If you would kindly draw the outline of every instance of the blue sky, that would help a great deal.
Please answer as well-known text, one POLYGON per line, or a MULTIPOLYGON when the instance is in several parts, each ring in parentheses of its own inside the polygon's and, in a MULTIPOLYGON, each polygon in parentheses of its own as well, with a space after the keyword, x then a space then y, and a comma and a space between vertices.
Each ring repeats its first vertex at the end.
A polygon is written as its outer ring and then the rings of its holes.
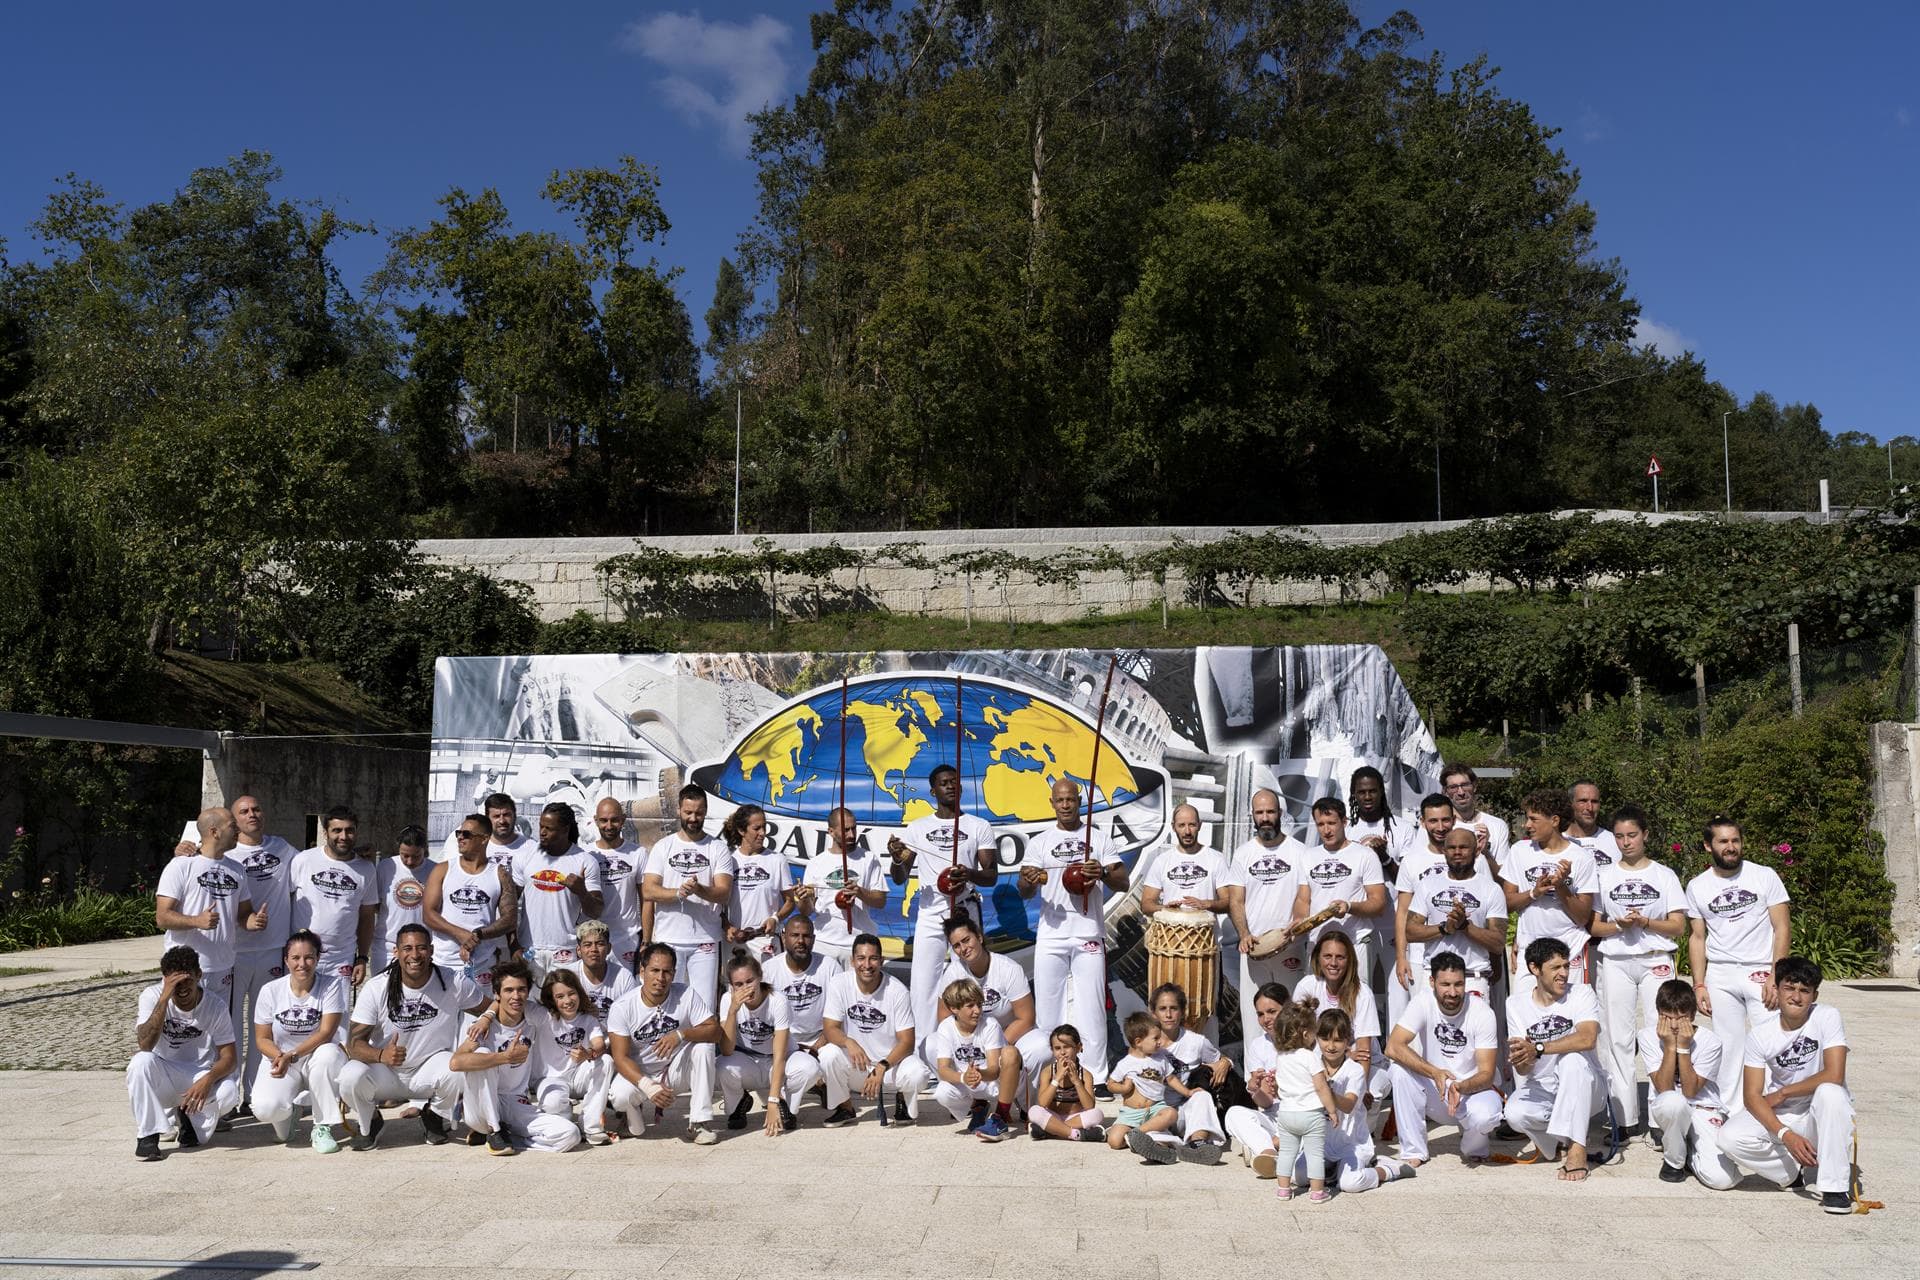
MULTIPOLYGON (((0 231, 16 260, 36 252, 27 227, 56 176, 74 169, 132 205, 166 197, 191 170, 250 148, 271 151, 287 172, 286 194, 324 198, 385 229, 426 222, 448 186, 498 187, 522 227, 552 222, 536 193, 550 169, 607 163, 628 151, 659 168, 672 230, 657 256, 686 270, 679 287, 699 328, 718 264, 753 211, 753 182, 740 121, 745 111, 799 87, 811 56, 800 3, 565 4, 337 3, 316 8, 255 3, 14 6, 7 16, 8 69, 0 95, 0 231)), ((1824 15, 1787 3, 1692 5, 1624 0, 1597 6, 1503 0, 1425 0, 1409 5, 1450 63, 1484 52, 1502 69, 1500 86, 1554 126, 1599 215, 1599 249, 1622 260, 1645 311, 1645 336, 1670 353, 1689 346, 1743 399, 1760 390, 1820 406, 1829 429, 1920 435, 1920 85, 1909 60, 1920 39, 1920 4, 1869 4, 1824 15)), ((371 239, 346 247, 341 264, 355 281, 379 262, 383 247, 371 239)), ((1377 20, 1394 6, 1362 2, 1362 15, 1377 20)))

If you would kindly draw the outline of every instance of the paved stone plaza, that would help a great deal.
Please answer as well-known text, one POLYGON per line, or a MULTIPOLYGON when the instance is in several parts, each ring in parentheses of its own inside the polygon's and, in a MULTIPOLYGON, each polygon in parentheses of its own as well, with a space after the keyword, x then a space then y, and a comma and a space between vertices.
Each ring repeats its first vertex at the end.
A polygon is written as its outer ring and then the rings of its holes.
MULTIPOLYGON (((1022 1138, 994 1147, 961 1137, 947 1124, 823 1131, 810 1104, 802 1132, 771 1142, 752 1127, 704 1150, 681 1141, 676 1124, 606 1148, 500 1160, 464 1147, 425 1148, 415 1122, 392 1120, 376 1153, 319 1155, 275 1145, 264 1126, 245 1124, 207 1148, 148 1165, 135 1161, 118 1061, 125 1061, 139 976, 89 978, 88 965, 132 970, 158 953, 154 943, 121 943, 0 992, 0 1058, 1 1070, 0 1256, 231 1260, 240 1276, 247 1261, 315 1261, 320 1280, 598 1280, 599 1276, 1090 1277, 1242 1280, 1263 1271, 1393 1269, 1408 1277, 1604 1274, 1620 1278, 1911 1275, 1920 1256, 1920 1080, 1911 1056, 1920 1045, 1920 989, 1901 983, 1831 984, 1824 994, 1847 1018, 1868 1196, 1889 1206, 1867 1216, 1827 1217, 1814 1202, 1751 1181, 1726 1194, 1656 1180, 1657 1155, 1641 1145, 1579 1187, 1557 1183, 1548 1167, 1460 1168, 1448 1137, 1416 1180, 1320 1205, 1282 1205, 1234 1159, 1217 1168, 1145 1166, 1129 1154, 1022 1138)), ((64 1280, 88 1271, 0 1266, 0 1280, 64 1280)), ((124 1280, 172 1274, 163 1268, 91 1272, 124 1280)), ((193 1270, 182 1280, 213 1280, 223 1272, 193 1270)))

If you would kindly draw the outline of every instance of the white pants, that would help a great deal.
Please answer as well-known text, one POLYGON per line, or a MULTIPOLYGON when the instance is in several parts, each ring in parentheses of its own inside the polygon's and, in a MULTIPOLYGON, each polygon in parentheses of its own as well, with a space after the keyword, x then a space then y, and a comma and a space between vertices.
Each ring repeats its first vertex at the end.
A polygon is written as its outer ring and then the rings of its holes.
POLYGON ((1069 1022, 1079 1031, 1083 1046, 1080 1061, 1086 1070, 1097 1073, 1096 1079, 1104 1080, 1109 1067, 1106 1002, 1106 962, 1104 942, 1092 939, 1053 938, 1036 942, 1033 954, 1033 988, 1038 1026, 1049 1029, 1069 1022))
MULTIPOLYGON (((1849 1192, 1855 1117, 1851 1096, 1842 1085, 1827 1084, 1819 1085, 1809 1101, 1800 1099, 1774 1110, 1780 1122, 1810 1142, 1817 1156, 1817 1171, 1812 1186, 1818 1192, 1849 1192)), ((1720 1136, 1720 1147, 1734 1163, 1784 1188, 1803 1170, 1774 1134, 1767 1132, 1750 1113, 1742 1111, 1729 1117, 1720 1136)))
MULTIPOLYGON (((176 1063, 146 1051, 135 1053, 127 1066, 126 1079, 136 1138, 162 1134, 170 1127, 169 1111, 178 1107, 184 1094, 203 1073, 195 1067, 176 1063)), ((194 1113, 182 1113, 181 1124, 190 1123, 198 1140, 207 1141, 220 1117, 239 1104, 242 1094, 240 1081, 231 1073, 209 1089, 204 1106, 194 1113)))
POLYGON ((261 1053, 253 1038, 254 1012, 264 985, 285 974, 281 964, 281 953, 278 949, 249 952, 237 952, 234 959, 232 996, 230 1008, 239 1052, 243 1053, 243 1081, 254 1080, 261 1058, 261 1053))
POLYGON ((1585 1146, 1593 1113, 1602 1106, 1605 1096, 1604 1073, 1592 1052, 1558 1055, 1557 1078, 1543 1081, 1537 1073, 1521 1080, 1507 1102, 1504 1115, 1508 1124, 1531 1139, 1544 1155, 1552 1152, 1558 1141, 1585 1146))
MULTIPOLYGON (((749 1094, 757 1092, 766 1097, 771 1087, 771 1058, 738 1051, 717 1058, 715 1066, 722 1098, 722 1110, 729 1113, 749 1094)), ((783 1078, 782 1098, 790 1109, 797 1110, 805 1093, 820 1077, 819 1065, 811 1054, 790 1050, 783 1078)))
MULTIPOLYGON (((1052 1057, 1046 1030, 1036 1027, 1022 1035, 1013 1047, 1022 1059, 1022 1071, 1020 1085, 1021 1100, 1029 1099, 1039 1068, 1052 1057)), ((1103 1075, 1095 1079, 1105 1079, 1103 1075)))
MULTIPOLYGON (((833 1044, 823 1044, 819 1050, 819 1060, 826 1087, 827 1105, 830 1111, 849 1101, 854 1093, 863 1087, 868 1072, 856 1070, 846 1052, 833 1044)), ((906 1099, 908 1116, 918 1118, 918 1094, 932 1076, 922 1059, 910 1055, 883 1075, 883 1088, 890 1087, 906 1099)))
POLYGON ((631 973, 635 972, 635 965, 640 944, 637 932, 627 932, 610 926, 609 937, 609 954, 608 965, 631 973))
MULTIPOLYGON (((1243 1049, 1256 1043, 1262 1036, 1253 1002, 1258 989, 1265 982, 1278 982, 1284 985, 1291 996, 1300 979, 1311 971, 1306 966, 1303 942, 1297 941, 1271 955, 1258 960, 1243 952, 1237 952, 1239 969, 1238 988, 1243 1049)), ((1039 1020, 1042 1026, 1048 1025, 1043 1015, 1039 1020)))
POLYGON ((581 1134, 570 1118, 571 1105, 564 1103, 566 1114, 556 1114, 538 1105, 527 1091, 508 1092, 501 1087, 503 1069, 495 1067, 465 1072, 464 1107, 469 1127, 479 1133, 504 1132, 514 1145, 541 1151, 564 1152, 581 1144, 581 1134))
POLYGON ((964 1120, 969 1118, 972 1106, 977 1102, 992 1107, 999 1101, 997 1081, 983 1078, 979 1085, 970 1087, 939 1079, 933 1086, 933 1099, 956 1120, 964 1120))
POLYGON ((450 1125, 463 1090, 465 1073, 450 1070, 451 1050, 441 1050, 416 1063, 405 1064, 405 1074, 385 1064, 350 1061, 343 1067, 339 1079, 339 1095, 360 1133, 366 1133, 378 1106, 420 1099, 450 1125))
POLYGON ((581 1101, 581 1128, 588 1137, 604 1133, 604 1114, 607 1106, 613 1075, 612 1056, 603 1053, 584 1062, 567 1064, 564 1069, 549 1074, 540 1081, 535 1091, 536 1106, 549 1114, 571 1119, 573 1100, 581 1101))
MULTIPOLYGON (((1324 1157, 1327 1175, 1336 1178, 1341 1192, 1356 1193, 1376 1188, 1381 1180, 1375 1164, 1375 1149, 1371 1140, 1357 1147, 1343 1129, 1329 1123, 1324 1138, 1324 1157)), ((1293 1176, 1299 1182, 1309 1178, 1304 1156, 1297 1160, 1293 1176)))
MULTIPOLYGON (((913 942, 910 978, 911 1004, 915 1014, 916 1052, 924 1054, 924 1046, 943 1017, 940 995, 943 985, 941 980, 951 956, 944 933, 938 930, 927 932, 917 930, 913 942)), ((922 892, 926 892, 929 886, 922 886, 922 892)))
POLYGON ((1191 1137, 1202 1132, 1212 1135, 1216 1140, 1221 1138, 1224 1132, 1220 1116, 1211 1093, 1203 1091, 1197 1091, 1179 1103, 1175 1129, 1182 1137, 1191 1137))
POLYGON ((1749 1025, 1767 1014, 1762 995, 1763 984, 1771 977, 1771 964, 1747 966, 1729 962, 1709 961, 1706 982, 1712 1006, 1712 1028, 1723 1047, 1717 1082, 1722 1100, 1730 1112, 1745 1111, 1743 1088, 1744 1044, 1749 1025))
POLYGON ((712 1007, 718 993, 719 963, 719 944, 710 940, 687 944, 672 943, 677 959, 676 980, 686 985, 690 991, 696 993, 712 1007))
POLYGON ((563 967, 578 959, 578 951, 572 946, 559 947, 527 948, 522 957, 529 968, 533 979, 532 986, 537 994, 547 974, 554 969, 563 967))
MULTIPOLYGON (((712 1120, 715 1079, 715 1047, 708 1043, 683 1043, 675 1052, 661 1081, 676 1093, 676 1107, 681 1102, 686 1103, 690 1123, 700 1124, 712 1120)), ((645 1128, 645 1107, 651 1105, 637 1084, 617 1075, 611 1083, 610 1104, 627 1115, 630 1133, 637 1137, 645 1128)))
MULTIPOLYGON (((823 1075, 820 1063, 813 1053, 796 1048, 789 1051, 782 1075, 782 1098, 790 1109, 797 1113, 808 1090, 822 1081, 823 1075)), ((767 1069, 768 1080, 763 1088, 771 1088, 771 1064, 767 1069)), ((742 1083, 739 1087, 743 1090, 753 1085, 742 1083)), ((721 1080, 725 1088, 725 1075, 721 1080)))
POLYGON ((347 1062, 344 1052, 338 1044, 330 1042, 317 1047, 311 1054, 289 1063, 284 1077, 274 1078, 264 1060, 254 1075, 251 1094, 256 1118, 271 1125, 283 1141, 290 1133, 295 1113, 295 1099, 304 1091, 311 1095, 312 1117, 315 1124, 334 1125, 341 1123, 343 1117, 339 1093, 339 1077, 347 1062))
POLYGON ((1501 1120, 1499 1096, 1491 1090, 1481 1090, 1461 1098, 1456 1115, 1449 1116, 1438 1085, 1426 1076, 1415 1074, 1395 1062, 1389 1070, 1394 1113, 1401 1154, 1404 1158, 1426 1160, 1429 1151, 1427 1128, 1428 1121, 1458 1124, 1460 1132, 1460 1150, 1463 1157, 1484 1157, 1491 1151, 1488 1136, 1501 1120))
POLYGON ((1655 999, 1658 987, 1674 977, 1672 953, 1658 951, 1629 956, 1608 955, 1599 967, 1597 992, 1602 1008, 1602 1042, 1610 1092, 1615 1104, 1615 1124, 1631 1128, 1640 1118, 1638 1094, 1638 1028, 1642 1022, 1651 1024, 1656 1020, 1655 999))
POLYGON ((1654 1095, 1649 1101, 1649 1122, 1659 1130, 1664 1163, 1673 1168, 1688 1168, 1688 1137, 1693 1138, 1692 1170, 1702 1184, 1712 1189, 1723 1190, 1731 1188, 1740 1178, 1740 1171, 1722 1152, 1720 1139, 1726 1122, 1725 1113, 1716 1108, 1697 1107, 1676 1088, 1654 1095))

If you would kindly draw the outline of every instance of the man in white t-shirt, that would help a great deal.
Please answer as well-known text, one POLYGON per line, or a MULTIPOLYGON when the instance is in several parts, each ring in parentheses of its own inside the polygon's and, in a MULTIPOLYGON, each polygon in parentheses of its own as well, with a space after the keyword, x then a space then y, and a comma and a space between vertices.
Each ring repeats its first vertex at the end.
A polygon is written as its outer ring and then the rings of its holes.
POLYGON ((518 931, 524 958, 538 984, 551 968, 567 965, 575 959, 576 928, 583 918, 599 918, 604 907, 599 860, 578 847, 577 819, 571 806, 557 802, 546 805, 539 816, 539 843, 515 857, 511 874, 519 894, 520 913, 518 931))
POLYGON ((1238 935, 1238 990, 1243 1044, 1251 1046, 1262 1036, 1254 1011, 1254 998, 1263 984, 1275 981, 1291 988, 1306 971, 1304 940, 1296 939, 1269 955, 1255 957, 1252 952, 1260 936, 1291 925, 1299 881, 1299 869, 1308 854, 1304 844, 1284 834, 1278 793, 1265 789, 1254 792, 1251 803, 1253 835, 1233 852, 1226 882, 1229 914, 1238 935))
MULTIPOLYGON (((510 867, 514 859, 534 843, 530 837, 519 832, 517 825, 517 807, 512 797, 503 792, 495 792, 486 796, 481 808, 490 833, 484 852, 489 862, 501 866, 510 867)), ((454 861, 461 852, 454 837, 451 833, 443 844, 439 861, 454 861)))
POLYGON ((1721 1148, 1734 1163, 1784 1188, 1799 1180, 1808 1166, 1816 1170, 1813 1184, 1825 1212, 1838 1215, 1853 1212, 1850 1182, 1855 1126, 1854 1104, 1846 1082, 1848 1046, 1839 1010, 1816 1002, 1823 975, 1817 965, 1801 956, 1786 956, 1772 967, 1778 1011, 1756 1022, 1745 1034, 1742 1080, 1745 1108, 1729 1119, 1721 1136, 1721 1148))
POLYGON ((1108 891, 1127 889, 1127 872, 1106 834, 1086 821, 1078 783, 1063 777, 1052 785, 1049 798, 1056 817, 1055 824, 1027 839, 1017 882, 1022 899, 1042 899, 1033 952, 1033 985, 1040 1024, 1049 1028, 1070 1022, 1080 1031, 1083 1043, 1081 1063, 1095 1078, 1104 1079, 1109 1065, 1107 1050, 1105 904, 1108 891))
MULTIPOLYGON (((1417 879, 1401 933, 1406 943, 1422 947, 1423 959, 1444 953, 1457 954, 1465 967, 1468 993, 1486 1001, 1490 997, 1494 958, 1505 946, 1507 913, 1504 891, 1488 872, 1478 852, 1478 841, 1472 828, 1456 827, 1448 831, 1443 848, 1444 873, 1417 879)), ((1412 863, 1411 857, 1403 863, 1403 869, 1412 863)))
POLYGON ((1317 838, 1300 865, 1293 916, 1301 921, 1331 907, 1340 914, 1307 933, 1309 952, 1323 933, 1336 927, 1348 935, 1355 952, 1357 970, 1363 983, 1369 981, 1377 951, 1379 923, 1389 901, 1379 855, 1369 846, 1348 841, 1345 804, 1336 797, 1324 797, 1314 802, 1311 810, 1317 838))
POLYGON ((806 914, 798 914, 787 919, 781 933, 781 949, 764 964, 763 977, 773 988, 771 999, 781 1000, 786 1011, 783 1025, 776 1029, 770 1068, 770 1096, 779 1096, 781 1128, 787 1132, 799 1126, 797 1118, 787 1099, 798 1095, 822 1076, 817 1057, 823 1038, 826 987, 842 970, 835 959, 815 951, 813 924, 806 914))
POLYGON ((158 1145, 176 1108, 179 1116, 178 1141, 182 1150, 196 1147, 209 1140, 221 1116, 238 1104, 241 1094, 236 1068, 235 1038, 227 1006, 201 986, 199 960, 192 947, 176 943, 161 957, 161 980, 142 990, 135 1022, 136 1052, 127 1066, 126 1079, 136 1137, 136 1158, 149 1161, 163 1158, 158 1145))
MULTIPOLYGON (((1213 915, 1216 940, 1223 936, 1222 925, 1230 906, 1228 861, 1222 854, 1200 843, 1202 821, 1196 807, 1184 803, 1173 810, 1171 825, 1176 844, 1158 855, 1146 869, 1141 889, 1141 910, 1148 919, 1163 909, 1208 912, 1213 915)), ((1202 1030, 1210 1039, 1218 1039, 1217 1016, 1211 1014, 1202 1030)), ((1210 1008, 1218 1008, 1218 990, 1208 993, 1187 993, 1197 1001, 1205 994, 1210 1008)))
POLYGON ((614 1002, 638 984, 631 971, 615 963, 611 957, 610 931, 605 922, 597 919, 584 919, 576 927, 576 959, 562 966, 580 978, 587 1007, 603 1025, 614 1002))
POLYGON ((532 987, 531 972, 523 961, 511 960, 498 965, 494 974, 495 998, 483 1012, 466 1018, 461 1042, 449 1061, 452 1070, 465 1076, 461 1094, 470 1131, 484 1142, 492 1156, 511 1156, 520 1148, 561 1153, 582 1144, 581 1131, 568 1116, 547 1112, 537 1104, 535 1029, 528 1020, 528 997, 532 987))
POLYGON ((1568 947, 1557 937, 1538 937, 1529 943, 1523 956, 1534 981, 1508 998, 1508 1058, 1518 1082, 1505 1107, 1506 1122, 1533 1141, 1543 1158, 1550 1158, 1560 1143, 1566 1147, 1559 1175, 1562 1181, 1584 1182, 1588 1175, 1586 1142, 1592 1115, 1605 1101, 1605 1076, 1598 1059, 1600 1013, 1598 1000, 1591 985, 1570 983, 1568 947))
POLYGON ((1663 1161, 1659 1176, 1664 1182, 1683 1183, 1690 1167, 1702 1184, 1714 1189, 1728 1189, 1739 1179, 1739 1170, 1722 1154, 1719 1138, 1727 1117, 1716 1080, 1723 1046, 1711 1030, 1696 1025, 1697 999, 1687 980, 1669 978, 1655 993, 1655 1023, 1639 1032, 1638 1043, 1650 1084, 1649 1116, 1652 1128, 1659 1130, 1663 1161))
POLYGON ((732 891, 731 858, 724 840, 704 831, 708 808, 707 792, 695 784, 681 787, 677 800, 678 829, 656 842, 649 851, 642 880, 642 900, 653 907, 653 931, 649 941, 669 944, 677 955, 676 971, 681 981, 704 1000, 710 1016, 719 981, 719 951, 724 932, 726 907, 732 891))
MULTIPOLYGON (((1541 938, 1554 938, 1567 948, 1573 982, 1584 984, 1588 981, 1588 931, 1599 880, 1588 849, 1567 840, 1562 831, 1571 817, 1566 792, 1554 789, 1539 789, 1528 795, 1523 804, 1528 838, 1513 845, 1500 871, 1510 914, 1518 918, 1513 954, 1522 957, 1532 941, 1541 938)), ((1515 965, 1514 997, 1520 995, 1532 979, 1515 965)))
POLYGON ((232 980, 237 940, 245 931, 261 932, 269 922, 264 903, 256 910, 244 868, 225 855, 236 845, 238 833, 233 815, 222 806, 205 809, 195 822, 200 836, 199 851, 191 856, 171 858, 162 871, 155 895, 155 924, 165 931, 168 945, 192 947, 200 963, 201 984, 232 1013, 232 980))
POLYGON ((599 862, 604 906, 600 916, 607 924, 614 965, 631 972, 635 966, 642 933, 641 883, 647 854, 626 835, 628 816, 621 802, 609 796, 598 802, 593 819, 598 838, 586 850, 599 862))
POLYGON ((1415 1169, 1428 1159, 1427 1122, 1453 1123, 1459 1126, 1461 1156, 1470 1166, 1482 1162, 1491 1151, 1488 1136, 1500 1121, 1500 1098, 1494 1090, 1497 1050, 1494 1016, 1483 1001, 1472 1000, 1467 993, 1465 967, 1456 953, 1442 952, 1430 958, 1426 986, 1413 997, 1389 1035, 1387 1047, 1394 1113, 1402 1161, 1415 1169))
POLYGON ((808 860, 795 895, 795 907, 808 915, 814 927, 815 949, 844 966, 850 962, 854 937, 875 930, 870 911, 885 904, 887 898, 886 879, 879 859, 860 845, 857 819, 848 808, 835 808, 829 812, 827 823, 828 846, 808 860))
POLYGON ((431 871, 426 832, 419 826, 409 825, 398 834, 395 853, 376 864, 377 909, 369 972, 378 972, 391 962, 393 941, 399 929, 408 923, 423 923, 426 880, 431 871))
MULTIPOLYGON (((1418 836, 1403 846, 1393 887, 1394 909, 1394 928, 1391 940, 1395 962, 1387 984, 1389 1022, 1398 1020, 1412 994, 1424 985, 1426 974, 1423 945, 1408 941, 1407 925, 1417 887, 1423 878, 1446 875, 1446 860, 1441 846, 1456 824, 1455 812, 1451 802, 1438 793, 1425 797, 1418 812, 1418 836)), ((1492 870, 1497 877, 1497 863, 1492 870)))
POLYGON ((880 939, 869 932, 854 938, 850 971, 839 974, 828 984, 823 1015, 824 1038, 818 1055, 825 1080, 829 1113, 823 1124, 833 1128, 853 1124, 857 1119, 852 1094, 880 1104, 884 1123, 884 1089, 890 1085, 895 1091, 895 1121, 910 1124, 918 1118, 918 1094, 932 1076, 924 1060, 915 1053, 916 1041, 910 995, 906 987, 883 971, 880 939))
POLYGON ((1744 1101, 1741 1079, 1747 1027, 1778 1007, 1773 971, 1775 962, 1786 955, 1790 946, 1789 894, 1773 869, 1744 860, 1742 828, 1730 819, 1717 816, 1708 822, 1703 843, 1712 864, 1686 885, 1686 906, 1690 922, 1688 957, 1701 1012, 1709 1016, 1724 1049, 1719 1088, 1729 1107, 1736 1110, 1744 1101))
POLYGON ((356 988, 366 979, 378 902, 378 886, 374 866, 356 857, 357 815, 346 806, 336 806, 323 815, 323 844, 301 852, 295 859, 290 879, 293 929, 309 929, 322 939, 321 973, 346 978, 356 988))
POLYGON ((1443 769, 1440 776, 1441 789, 1451 804, 1458 824, 1472 829, 1476 834, 1479 855, 1490 860, 1490 865, 1496 869, 1504 862, 1511 840, 1510 827, 1504 819, 1480 809, 1478 805, 1477 774, 1470 766, 1455 764, 1443 769))
POLYGON ((381 981, 367 982, 357 993, 350 1016, 347 1064, 339 1077, 339 1094, 357 1129, 352 1150, 372 1150, 384 1126, 379 1105, 422 1098, 426 1103, 419 1114, 428 1145, 446 1143, 465 1077, 450 1067, 462 1013, 477 1014, 488 1006, 487 998, 467 977, 433 965, 433 939, 425 925, 407 925, 398 930, 393 959, 381 981))
POLYGON ((915 921, 910 976, 916 1030, 923 1044, 940 1020, 940 991, 949 956, 943 925, 949 916, 961 912, 980 918, 981 889, 991 889, 998 879, 997 847, 991 826, 981 818, 961 811, 962 778, 954 764, 935 765, 926 782, 935 802, 935 812, 913 820, 900 836, 890 836, 887 842, 890 861, 888 874, 893 883, 905 886, 916 875, 915 921), (943 876, 951 894, 940 888, 943 876))
POLYGON ((630 1136, 640 1137, 646 1129, 645 1107, 672 1108, 684 1095, 688 1109, 688 1137, 695 1145, 714 1145, 718 1139, 712 1125, 718 1019, 704 993, 676 980, 678 953, 673 945, 663 941, 646 944, 641 951, 640 985, 617 1000, 608 1013, 607 1029, 610 1036, 615 1077, 609 1099, 613 1108, 626 1114, 630 1136))
POLYGON ((1574 783, 1568 790, 1570 818, 1563 834, 1568 840, 1587 849, 1597 867, 1609 866, 1619 858, 1619 849, 1613 833, 1600 823, 1601 795, 1598 785, 1590 781, 1582 780, 1574 783))

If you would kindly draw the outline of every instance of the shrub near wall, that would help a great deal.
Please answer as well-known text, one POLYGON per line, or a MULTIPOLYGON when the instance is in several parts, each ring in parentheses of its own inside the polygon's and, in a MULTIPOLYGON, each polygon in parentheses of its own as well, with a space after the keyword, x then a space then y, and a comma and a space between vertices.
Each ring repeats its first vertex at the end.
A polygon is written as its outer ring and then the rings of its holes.
POLYGON ((1584 777, 1597 782, 1608 805, 1635 802, 1648 811, 1655 825, 1655 856, 1673 866, 1684 882, 1709 864, 1701 843, 1706 819, 1719 813, 1742 823, 1747 857, 1777 870, 1793 899, 1794 949, 1819 961, 1832 977, 1880 970, 1889 942, 1893 886, 1885 875, 1882 839, 1868 827, 1872 809, 1869 733, 1879 708, 1874 692, 1859 687, 1811 708, 1800 719, 1769 713, 1752 714, 1701 741, 1690 734, 1690 712, 1654 705, 1639 727, 1630 701, 1610 703, 1573 718, 1521 767, 1513 795, 1540 786, 1564 786, 1584 777))

